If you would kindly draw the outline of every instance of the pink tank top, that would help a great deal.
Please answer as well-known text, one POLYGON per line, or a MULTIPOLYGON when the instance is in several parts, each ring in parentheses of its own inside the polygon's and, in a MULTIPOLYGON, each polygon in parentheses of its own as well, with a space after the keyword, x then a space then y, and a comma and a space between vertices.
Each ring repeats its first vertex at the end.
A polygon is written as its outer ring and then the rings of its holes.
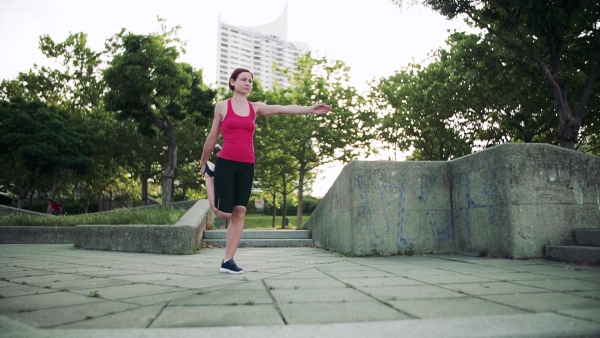
POLYGON ((250 163, 255 163, 255 156, 254 152, 253 139, 255 128, 255 113, 252 105, 249 101, 249 116, 240 116, 235 113, 232 106, 231 99, 229 99, 227 104, 228 106, 226 115, 220 125, 223 141, 222 150, 219 152, 218 157, 239 162, 250 163))

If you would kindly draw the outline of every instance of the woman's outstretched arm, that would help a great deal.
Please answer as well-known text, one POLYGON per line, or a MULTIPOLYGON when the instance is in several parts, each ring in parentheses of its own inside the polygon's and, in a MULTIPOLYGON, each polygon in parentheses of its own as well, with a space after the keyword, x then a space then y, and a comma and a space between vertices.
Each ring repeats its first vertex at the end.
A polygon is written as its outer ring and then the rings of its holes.
POLYGON ((323 104, 316 104, 313 106, 301 106, 289 105, 285 106, 279 105, 269 105, 262 103, 258 102, 253 104, 257 114, 260 115, 265 116, 281 114, 288 114, 292 115, 309 114, 321 115, 329 113, 331 111, 331 107, 327 105, 323 104))

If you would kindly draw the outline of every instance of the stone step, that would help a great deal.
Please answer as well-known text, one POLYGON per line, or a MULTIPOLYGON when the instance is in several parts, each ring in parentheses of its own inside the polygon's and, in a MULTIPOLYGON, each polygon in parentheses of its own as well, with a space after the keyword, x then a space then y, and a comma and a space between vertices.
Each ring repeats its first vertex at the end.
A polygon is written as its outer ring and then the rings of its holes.
POLYGON ((600 265, 600 247, 588 246, 557 246, 549 245, 544 247, 546 258, 553 260, 564 262, 593 264, 600 265))
MULTIPOLYGON (((310 230, 244 230, 242 234, 242 240, 245 239, 309 239, 312 241, 310 230)), ((214 239, 225 239, 227 230, 208 230, 204 232, 203 240, 207 241, 211 241, 214 239)))
MULTIPOLYGON (((310 246, 314 243, 313 239, 246 239, 242 238, 239 243, 239 247, 295 247, 310 246)), ((208 239, 204 238, 203 242, 224 247, 226 243, 226 239, 208 239)))
POLYGON ((586 246, 600 246, 600 228, 589 228, 587 229, 578 229, 574 230, 575 234, 575 237, 577 245, 586 246))

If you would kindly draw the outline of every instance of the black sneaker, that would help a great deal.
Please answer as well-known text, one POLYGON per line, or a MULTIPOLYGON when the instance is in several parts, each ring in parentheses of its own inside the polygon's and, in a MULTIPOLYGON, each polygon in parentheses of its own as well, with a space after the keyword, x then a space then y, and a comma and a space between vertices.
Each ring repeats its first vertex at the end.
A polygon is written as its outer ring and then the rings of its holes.
POLYGON ((214 177, 214 171, 215 165, 209 161, 207 161, 205 168, 205 172, 208 176, 213 177, 214 177))
POLYGON ((244 273, 244 270, 236 265, 233 259, 228 259, 230 260, 225 261, 221 264, 220 271, 221 272, 225 273, 240 274, 244 273))

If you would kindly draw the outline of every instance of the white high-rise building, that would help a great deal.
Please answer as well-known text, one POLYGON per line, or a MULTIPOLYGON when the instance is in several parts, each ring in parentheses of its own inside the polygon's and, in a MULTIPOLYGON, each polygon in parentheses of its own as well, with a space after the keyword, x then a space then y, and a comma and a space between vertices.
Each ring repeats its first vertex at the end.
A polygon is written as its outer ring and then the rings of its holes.
POLYGON ((283 68, 297 69, 297 59, 311 50, 308 44, 287 42, 287 2, 283 12, 275 21, 264 25, 249 27, 236 26, 228 24, 222 22, 219 15, 217 58, 217 82, 220 87, 228 88, 228 79, 234 69, 241 67, 246 68, 253 72, 254 76, 260 80, 264 90, 271 89, 277 81, 284 88, 290 85, 285 78, 273 71, 274 63, 283 68))

